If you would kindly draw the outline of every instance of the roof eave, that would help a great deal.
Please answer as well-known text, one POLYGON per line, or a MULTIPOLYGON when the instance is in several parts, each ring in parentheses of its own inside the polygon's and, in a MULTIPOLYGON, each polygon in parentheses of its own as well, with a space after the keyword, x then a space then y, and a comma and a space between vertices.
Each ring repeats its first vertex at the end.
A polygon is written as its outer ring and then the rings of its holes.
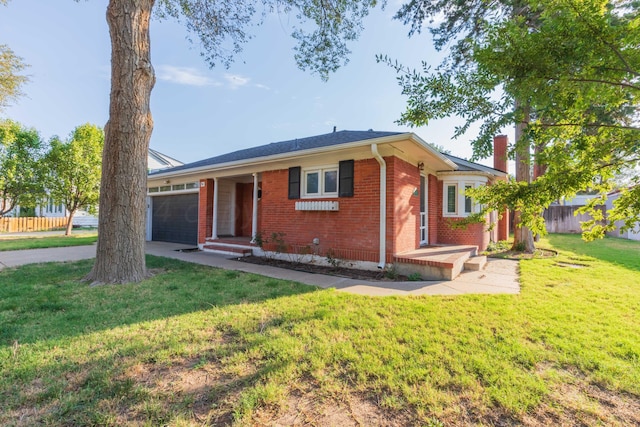
POLYGON ((477 170, 478 171, 466 171, 456 170, 454 171, 438 171, 437 174, 438 177, 452 175, 483 176, 493 180, 500 176, 493 174, 489 172, 477 170))
MULTIPOLYGON (((357 148, 374 144, 382 144, 411 139, 412 133, 401 133, 399 134, 362 140, 337 145, 333 145, 291 152, 282 153, 274 155, 245 159, 237 161, 202 166, 193 168, 183 169, 179 171, 153 174, 148 176, 148 178, 162 178, 182 176, 202 172, 223 170, 254 164, 264 164, 283 160, 300 158, 322 153, 334 151, 338 148, 342 150, 353 148, 357 148)), ((425 145, 424 141, 420 140, 425 145)), ((441 154, 436 151, 437 154, 441 154)))
MULTIPOLYGON (((443 154, 424 141, 424 140, 414 133, 410 133, 412 140, 420 145, 424 149, 434 156, 438 158, 442 161, 447 165, 457 171, 458 167, 454 162, 449 159, 443 154)), ((405 135, 407 134, 402 134, 405 135)))

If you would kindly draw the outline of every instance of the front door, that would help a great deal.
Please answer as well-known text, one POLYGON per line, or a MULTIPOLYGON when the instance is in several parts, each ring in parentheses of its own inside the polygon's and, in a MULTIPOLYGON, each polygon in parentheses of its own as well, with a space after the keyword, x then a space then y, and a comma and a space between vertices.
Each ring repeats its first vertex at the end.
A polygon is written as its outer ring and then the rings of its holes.
POLYGON ((421 175, 420 178, 420 217, 419 238, 421 246, 428 244, 428 214, 427 210, 428 202, 428 186, 426 177, 421 175))
POLYGON ((234 219, 235 205, 235 183, 230 181, 220 180, 218 182, 219 187, 218 192, 218 217, 217 232, 218 236, 231 236, 235 235, 234 219))

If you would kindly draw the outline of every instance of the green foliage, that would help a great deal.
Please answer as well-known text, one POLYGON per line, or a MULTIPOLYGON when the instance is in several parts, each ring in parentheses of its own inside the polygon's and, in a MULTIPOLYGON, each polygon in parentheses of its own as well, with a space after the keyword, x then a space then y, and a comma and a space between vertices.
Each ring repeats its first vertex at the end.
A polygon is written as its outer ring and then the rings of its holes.
POLYGON ((490 242, 486 250, 487 253, 496 252, 501 252, 509 250, 512 246, 510 242, 506 240, 495 242, 490 242))
POLYGON ((344 262, 341 258, 337 256, 336 252, 332 249, 330 248, 326 251, 325 256, 328 264, 332 266, 335 270, 341 267, 344 262))
POLYGON ((411 273, 408 277, 408 280, 411 281, 421 281, 422 279, 420 273, 414 272, 415 273, 411 273))
POLYGON ((17 205, 34 205, 38 199, 42 197, 44 193, 43 180, 44 176, 43 151, 43 143, 36 129, 28 129, 15 122, 7 120, 0 123, 0 218, 11 210, 17 205))
POLYGON ((20 88, 28 81, 28 77, 19 73, 27 67, 20 57, 16 56, 14 52, 6 45, 0 44, 0 111, 10 103, 10 101, 17 99, 22 93, 20 88))
POLYGON ((396 280, 398 278, 399 274, 396 265, 391 263, 389 263, 385 265, 384 272, 384 276, 392 280, 396 280))
POLYGON ((51 197, 57 202, 63 203, 69 212, 74 213, 79 209, 85 209, 90 212, 95 213, 99 199, 100 182, 102 158, 102 151, 104 143, 104 132, 100 127, 89 124, 84 124, 76 128, 71 134, 68 140, 64 142, 55 137, 50 142, 50 149, 46 157, 46 164, 49 171, 47 185, 51 197))
MULTIPOLYGON (((640 50, 640 28, 637 24, 638 2, 614 2, 606 0, 535 0, 486 2, 479 0, 452 3, 445 0, 409 1, 396 16, 412 26, 412 32, 418 32, 430 19, 444 15, 429 27, 438 48, 450 48, 445 59, 437 68, 425 62, 421 71, 408 70, 386 57, 378 57, 400 73, 399 82, 408 99, 407 109, 401 116, 400 123, 418 126, 425 125, 434 119, 456 115, 466 122, 455 130, 454 138, 464 134, 476 123, 480 124, 479 134, 472 142, 475 159, 488 157, 492 151, 491 138, 506 126, 524 123, 524 136, 511 147, 511 153, 526 152, 535 147, 535 162, 546 167, 546 173, 532 184, 512 182, 486 190, 484 200, 522 212, 524 223, 535 232, 544 233, 539 214, 553 201, 585 189, 610 190, 613 177, 621 171, 636 168, 640 163, 639 129, 636 119, 640 110, 640 50)), ((610 213, 610 218, 624 218, 630 226, 638 217, 633 193, 628 193, 610 213)), ((605 228, 591 227, 591 234, 601 236, 605 228)))
POLYGON ((271 257, 275 255, 288 252, 289 246, 286 242, 284 238, 286 234, 282 232, 272 232, 270 236, 266 237, 264 232, 260 231, 256 233, 255 240, 256 245, 264 252, 267 257, 271 257))
POLYGON ((288 0, 283 2, 268 0, 261 2, 246 0, 227 2, 158 0, 155 15, 161 19, 173 18, 184 22, 189 32, 194 34, 199 39, 205 59, 212 67, 218 63, 228 67, 235 55, 242 51, 242 45, 253 37, 246 29, 260 24, 269 12, 292 14, 299 20, 298 25, 292 25, 292 37, 298 41, 295 51, 295 59, 301 70, 310 70, 326 80, 330 74, 346 63, 349 54, 348 43, 357 39, 363 28, 362 21, 377 4, 378 0, 336 0, 328 3, 306 0, 298 1, 288 0))

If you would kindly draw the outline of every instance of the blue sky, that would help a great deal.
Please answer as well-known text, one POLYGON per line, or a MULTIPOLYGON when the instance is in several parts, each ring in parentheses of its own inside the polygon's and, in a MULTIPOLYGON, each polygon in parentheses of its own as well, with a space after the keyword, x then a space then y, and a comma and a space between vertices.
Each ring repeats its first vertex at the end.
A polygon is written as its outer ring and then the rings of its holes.
MULTIPOLYGON (((440 55, 432 48, 428 33, 408 38, 408 27, 391 18, 401 3, 390 1, 385 10, 377 10, 365 20, 365 30, 358 41, 350 45, 352 53, 348 64, 323 83, 318 76, 299 70, 295 64, 293 48, 295 41, 290 36, 295 18, 285 15, 270 15, 262 26, 252 30, 253 37, 229 68, 216 67, 211 70, 200 55, 200 46, 188 42, 186 29, 176 22, 153 20, 151 27, 152 62, 158 78, 150 101, 155 124, 150 146, 185 163, 248 147, 284 140, 331 132, 334 125, 339 130, 355 130, 414 131, 425 140, 444 146, 455 155, 466 158, 471 155, 468 139, 451 140, 457 120, 441 120, 420 128, 411 129, 395 124, 405 106, 406 98, 401 95, 394 70, 374 60, 377 53, 385 54, 411 67, 419 67, 421 59, 438 64, 440 55)), ((26 96, 1 114, 37 129, 46 141, 53 135, 65 137, 78 125, 88 122, 104 126, 108 118, 110 59, 110 44, 105 15, 107 0, 73 1, 11 0, 6 7, 0 6, 0 43, 8 45, 31 66, 27 71, 32 80, 24 88, 26 96)))

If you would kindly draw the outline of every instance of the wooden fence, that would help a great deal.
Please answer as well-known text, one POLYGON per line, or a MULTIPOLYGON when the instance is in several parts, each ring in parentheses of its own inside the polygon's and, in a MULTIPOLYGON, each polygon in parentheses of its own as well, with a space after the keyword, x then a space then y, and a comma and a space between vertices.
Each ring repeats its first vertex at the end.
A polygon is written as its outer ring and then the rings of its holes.
MULTIPOLYGON (((547 232, 552 233, 581 233, 581 222, 590 220, 593 218, 588 214, 576 214, 576 212, 581 206, 573 206, 551 205, 544 212, 547 232)), ((598 209, 605 210, 604 206, 602 206, 598 209)))
POLYGON ((68 218, 64 217, 54 217, 50 218, 44 217, 22 217, 16 218, 2 217, 0 220, 0 232, 16 232, 39 231, 43 231, 66 227, 68 218))

